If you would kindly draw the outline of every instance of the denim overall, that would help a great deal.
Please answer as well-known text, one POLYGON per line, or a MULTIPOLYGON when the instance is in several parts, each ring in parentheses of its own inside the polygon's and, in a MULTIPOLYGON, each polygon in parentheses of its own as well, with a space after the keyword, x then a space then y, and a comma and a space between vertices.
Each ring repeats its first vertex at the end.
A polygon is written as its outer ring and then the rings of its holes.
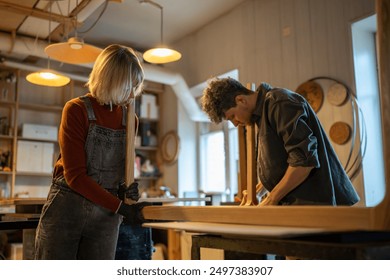
MULTIPOLYGON (((151 258, 151 230, 137 226, 133 227, 128 225, 121 225, 123 219, 121 215, 114 213, 91 202, 69 188, 64 177, 54 178, 46 202, 43 207, 40 221, 37 230, 37 235, 35 245, 35 259, 85 259, 89 260, 100 259, 108 260, 115 259, 119 231, 121 227, 126 227, 126 236, 130 241, 124 240, 120 242, 127 246, 120 251, 132 250, 132 257, 139 259, 151 258), (150 253, 146 255, 146 249, 139 250, 147 245, 150 253), (133 236, 133 231, 140 236, 133 236)), ((113 195, 117 195, 119 183, 123 180, 124 174, 126 130, 114 130, 95 125, 96 120, 90 99, 83 95, 82 99, 86 107, 90 124, 85 146, 87 158, 87 174, 113 195)), ((123 107, 122 125, 126 127, 126 108, 123 107)))

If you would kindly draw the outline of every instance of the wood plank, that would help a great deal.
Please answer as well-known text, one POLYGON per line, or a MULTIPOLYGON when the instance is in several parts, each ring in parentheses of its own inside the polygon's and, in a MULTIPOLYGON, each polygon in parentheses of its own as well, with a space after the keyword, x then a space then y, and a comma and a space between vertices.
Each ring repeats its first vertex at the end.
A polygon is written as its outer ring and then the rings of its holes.
POLYGON ((255 144, 256 140, 255 135, 256 137, 255 130, 255 125, 254 124, 250 125, 247 125, 246 128, 247 133, 246 137, 246 141, 247 161, 246 160, 247 168, 247 196, 245 206, 258 205, 258 201, 256 195, 257 175, 256 160, 256 156, 255 151, 256 153, 255 144))
POLYGON ((238 192, 237 196, 239 199, 243 199, 243 193, 247 188, 247 181, 246 154, 246 146, 245 127, 243 126, 239 126, 238 129, 238 135, 239 155, 239 173, 238 192))
POLYGON ((248 225, 232 224, 220 223, 198 222, 160 222, 158 223, 147 223, 143 224, 144 227, 148 227, 158 229, 182 231, 197 233, 201 233, 218 234, 240 236, 261 236, 285 238, 300 236, 310 234, 314 234, 328 232, 332 232, 328 229, 322 228, 288 227, 263 226, 253 225, 248 225))
MULTIPOLYGON (((135 150, 135 131, 134 127, 135 121, 135 101, 127 106, 126 135, 126 155, 125 160, 126 158, 125 165, 125 182, 126 186, 130 186, 130 184, 134 182, 134 172, 135 150)), ((132 204, 131 199, 125 198, 125 203, 132 204)))
POLYGON ((168 238, 167 244, 168 242, 167 254, 168 260, 181 260, 181 248, 180 243, 181 245, 180 238, 180 233, 179 231, 168 228, 166 228, 167 230, 167 240, 168 238))
POLYGON ((390 148, 390 134, 385 132, 390 131, 390 114, 388 113, 390 109, 390 52, 390 20, 389 16, 390 12, 390 3, 386 0, 376 0, 377 22, 378 29, 377 30, 377 38, 379 61, 379 72, 381 107, 383 139, 383 154, 385 168, 386 180, 386 192, 384 198, 378 207, 375 207, 375 214, 373 218, 376 227, 390 228, 390 148))
POLYGON ((293 256, 304 259, 325 260, 352 260, 356 259, 375 260, 384 260, 389 259, 390 255, 389 251, 390 247, 390 242, 386 240, 382 242, 358 242, 354 243, 332 242, 319 242, 313 241, 309 238, 300 240, 259 237, 260 238, 248 238, 224 237, 205 235, 194 235, 192 238, 192 260, 200 259, 200 248, 209 248, 226 250, 224 252, 241 252, 241 258, 234 257, 233 259, 262 259, 261 254, 271 254, 283 256, 293 256))
POLYGON ((279 226, 304 227, 323 228, 339 230, 346 230, 350 229, 357 230, 381 230, 386 229, 379 220, 377 224, 372 223, 373 208, 340 206, 336 207, 326 206, 269 206, 264 207, 246 206, 149 206, 142 209, 145 219, 150 220, 179 221, 208 222, 236 224, 279 226))

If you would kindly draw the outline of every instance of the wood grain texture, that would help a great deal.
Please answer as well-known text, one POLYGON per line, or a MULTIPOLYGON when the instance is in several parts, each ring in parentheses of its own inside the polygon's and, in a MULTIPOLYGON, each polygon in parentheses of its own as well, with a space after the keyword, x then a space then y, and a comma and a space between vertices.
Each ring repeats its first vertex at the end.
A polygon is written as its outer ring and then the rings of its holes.
POLYGON ((243 126, 239 126, 238 129, 238 135, 239 155, 239 173, 238 192, 237 196, 241 199, 243 198, 243 193, 247 188, 247 168, 246 163, 247 159, 246 146, 245 127, 243 126))
POLYGON ((257 167, 256 154, 256 150, 255 148, 256 142, 255 125, 254 124, 246 126, 247 135, 246 133, 246 141, 247 147, 246 145, 247 155, 246 161, 247 177, 247 195, 246 206, 257 205, 258 203, 256 194, 257 176, 257 170, 256 165, 257 167))
MULTIPOLYGON (((126 186, 129 186, 133 181, 134 183, 134 171, 135 149, 135 131, 134 127, 135 121, 135 103, 133 102, 127 106, 127 110, 126 131, 126 149, 125 172, 125 182, 126 186)), ((125 201, 126 203, 130 203, 130 201, 125 201)))
POLYGON ((388 113, 390 108, 390 43, 390 4, 388 0, 376 0, 377 22, 378 27, 377 32, 378 39, 377 41, 378 47, 379 63, 380 97, 381 101, 382 127, 383 135, 382 133, 384 153, 383 157, 385 162, 386 186, 386 193, 384 198, 380 204, 375 209, 374 215, 372 219, 376 227, 382 227, 380 228, 390 229, 390 148, 390 134, 385 132, 390 131, 390 114, 388 113))
POLYGON ((265 207, 247 206, 150 206, 143 209, 143 214, 146 219, 170 221, 181 221, 204 222, 233 224, 254 225, 281 226, 320 228, 340 230, 379 230, 384 229, 381 223, 373 223, 373 214, 376 208, 354 207, 349 207, 341 206, 337 207, 317 206, 269 206, 265 207))

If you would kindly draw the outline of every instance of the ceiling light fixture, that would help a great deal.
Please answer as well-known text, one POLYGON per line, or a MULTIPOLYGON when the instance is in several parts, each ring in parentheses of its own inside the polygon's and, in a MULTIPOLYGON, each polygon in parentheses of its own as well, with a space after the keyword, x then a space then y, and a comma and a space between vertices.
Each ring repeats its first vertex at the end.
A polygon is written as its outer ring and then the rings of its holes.
MULTIPOLYGON (((95 62, 97 56, 101 53, 102 49, 88 44, 85 44, 83 40, 77 36, 77 13, 75 19, 75 36, 70 38, 69 38, 67 42, 51 44, 45 48, 45 53, 54 59, 63 62, 73 64, 80 64, 91 63, 95 62)), ((78 0, 76 3, 76 9, 78 6, 78 0)))
POLYGON ((153 1, 149 0, 140 0, 140 3, 147 3, 152 5, 160 9, 161 15, 161 23, 160 28, 161 40, 160 44, 157 48, 153 48, 144 52, 143 57, 144 60, 151 63, 158 64, 168 63, 176 61, 180 59, 182 55, 177 51, 172 49, 166 48, 163 44, 163 7, 157 3, 153 1))
MULTIPOLYGON (((48 65, 47 69, 43 69, 43 70, 28 74, 26 77, 27 81, 34 84, 43 86, 58 87, 64 86, 70 82, 70 78, 66 76, 62 75, 57 72, 50 69, 50 55, 48 58, 47 66, 48 65)), ((51 23, 51 19, 49 19, 49 27, 48 40, 50 46, 51 23)), ((52 3, 49 3, 50 11, 50 15, 51 13, 51 7, 52 3)))
POLYGON ((63 86, 69 83, 70 82, 70 78, 66 76, 64 76, 52 70, 48 69, 45 69, 40 71, 32 73, 26 76, 26 79, 31 83, 44 86, 59 87, 63 86))

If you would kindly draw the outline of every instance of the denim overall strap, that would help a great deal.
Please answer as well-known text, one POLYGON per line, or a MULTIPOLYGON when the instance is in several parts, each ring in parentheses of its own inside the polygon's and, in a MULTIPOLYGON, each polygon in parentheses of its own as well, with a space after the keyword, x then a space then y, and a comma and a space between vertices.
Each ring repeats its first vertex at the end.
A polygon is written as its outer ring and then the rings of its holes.
POLYGON ((126 106, 122 106, 122 113, 123 111, 122 120, 122 124, 125 128, 126 127, 127 113, 127 108, 126 106))
POLYGON ((82 96, 80 97, 79 97, 84 103, 86 107, 87 111, 88 119, 91 123, 91 121, 96 121, 96 118, 92 107, 91 100, 86 96, 82 96))
POLYGON ((124 179, 126 132, 125 128, 120 130, 115 130, 97 125, 93 120, 96 120, 91 102, 88 97, 82 99, 86 107, 90 123, 87 137, 85 145, 85 149, 87 157, 87 174, 91 177, 104 188, 112 192, 112 191, 117 190, 119 185, 124 179))

